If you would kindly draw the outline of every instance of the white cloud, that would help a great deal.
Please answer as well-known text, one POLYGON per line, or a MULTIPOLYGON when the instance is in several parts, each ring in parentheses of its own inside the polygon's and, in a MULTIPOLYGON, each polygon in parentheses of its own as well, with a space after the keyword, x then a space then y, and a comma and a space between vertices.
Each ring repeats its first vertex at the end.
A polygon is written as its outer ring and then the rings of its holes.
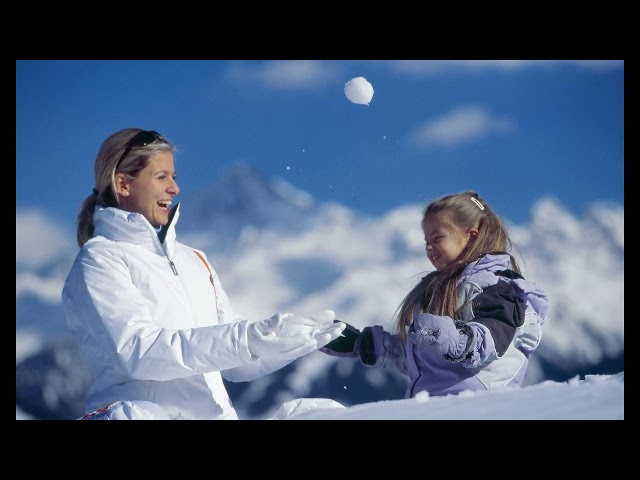
POLYGON ((22 295, 31 294, 43 301, 53 304, 58 304, 61 300, 61 292, 64 285, 65 277, 60 275, 54 275, 46 277, 39 276, 30 272, 22 273, 16 275, 16 297, 22 295))
POLYGON ((313 89, 336 81, 341 79, 341 69, 334 63, 316 60, 277 60, 261 62, 231 62, 227 74, 227 78, 232 81, 248 85, 278 90, 304 90, 313 89))
POLYGON ((430 120, 415 128, 409 133, 409 143, 417 147, 450 147, 460 143, 470 141, 492 134, 506 134, 512 132, 516 125, 515 121, 509 117, 493 115, 484 108, 477 106, 464 106, 454 108, 441 117, 430 120))
POLYGON ((77 250, 77 245, 71 235, 60 226, 51 222, 49 218, 39 210, 23 211, 16 210, 16 263, 32 267, 37 267, 43 265, 53 258, 77 250))

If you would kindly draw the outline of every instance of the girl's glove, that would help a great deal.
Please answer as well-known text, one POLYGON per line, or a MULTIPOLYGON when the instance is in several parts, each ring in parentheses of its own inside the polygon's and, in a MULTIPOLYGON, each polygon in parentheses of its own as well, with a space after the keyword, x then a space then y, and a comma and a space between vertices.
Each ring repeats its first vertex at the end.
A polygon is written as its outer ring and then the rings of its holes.
POLYGON ((467 348, 470 343, 470 338, 473 334, 470 328, 465 326, 462 322, 455 323, 449 316, 440 316, 427 313, 423 313, 415 317, 413 327, 408 334, 416 344, 420 346, 433 348, 441 355, 446 356, 451 360, 459 359, 463 360, 467 353, 467 348))
MULTIPOLYGON (((356 342, 361 334, 360 330, 349 324, 345 323, 345 328, 342 332, 342 334, 318 350, 322 351, 322 352, 332 356, 343 357, 351 357, 355 356, 354 350, 356 342)), ((339 322, 339 320, 335 320, 335 322, 339 322)))
POLYGON ((331 356, 340 357, 360 357, 362 363, 366 365, 374 365, 381 350, 382 340, 382 328, 378 326, 370 326, 366 327, 361 331, 355 327, 349 324, 335 320, 335 321, 346 325, 341 335, 336 338, 323 347, 318 349, 322 352, 331 356), (378 344, 378 353, 376 353, 376 344, 378 344))

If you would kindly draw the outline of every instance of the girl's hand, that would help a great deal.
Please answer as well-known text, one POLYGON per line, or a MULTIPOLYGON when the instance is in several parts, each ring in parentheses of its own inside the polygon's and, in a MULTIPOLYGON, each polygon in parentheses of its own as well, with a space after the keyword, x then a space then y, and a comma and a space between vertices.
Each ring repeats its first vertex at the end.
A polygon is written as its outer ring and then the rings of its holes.
POLYGON ((458 330, 456 323, 448 316, 440 316, 427 313, 423 313, 415 317, 413 327, 408 334, 416 344, 425 347, 433 348, 441 355, 447 355, 453 359, 457 359, 465 353, 469 338, 461 323, 461 330, 458 330))

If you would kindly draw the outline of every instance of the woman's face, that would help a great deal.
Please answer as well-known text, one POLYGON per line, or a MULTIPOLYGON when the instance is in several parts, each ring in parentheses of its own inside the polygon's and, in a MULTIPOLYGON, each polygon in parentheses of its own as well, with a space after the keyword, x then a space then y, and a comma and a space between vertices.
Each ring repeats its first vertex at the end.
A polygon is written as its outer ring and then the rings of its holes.
POLYGON ((429 260, 437 271, 441 271, 459 257, 468 244, 471 238, 475 238, 478 229, 472 229, 467 232, 454 225, 450 220, 446 212, 439 212, 430 215, 425 218, 422 225, 424 234, 426 252, 429 260))
POLYGON ((172 152, 161 152, 150 158, 148 165, 133 179, 127 179, 123 176, 116 180, 120 197, 120 207, 127 211, 140 213, 155 227, 167 224, 169 220, 169 210, 174 197, 180 190, 176 182, 176 173, 174 167, 174 160, 172 152))

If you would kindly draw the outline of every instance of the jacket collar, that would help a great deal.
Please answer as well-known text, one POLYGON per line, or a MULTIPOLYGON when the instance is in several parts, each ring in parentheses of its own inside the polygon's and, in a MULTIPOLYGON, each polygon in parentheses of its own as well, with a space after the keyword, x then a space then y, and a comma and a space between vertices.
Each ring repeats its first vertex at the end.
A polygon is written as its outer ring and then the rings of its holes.
POLYGON ((175 226, 179 217, 179 202, 171 210, 168 224, 162 227, 161 232, 165 242, 160 241, 158 232, 142 214, 127 211, 113 207, 103 207, 97 206, 94 213, 95 236, 101 236, 110 240, 135 244, 153 251, 170 254, 174 249, 176 238, 175 226))
POLYGON ((487 270, 491 271, 502 270, 511 266, 509 254, 493 254, 489 253, 484 255, 478 259, 468 264, 461 276, 463 278, 482 270, 487 270))

